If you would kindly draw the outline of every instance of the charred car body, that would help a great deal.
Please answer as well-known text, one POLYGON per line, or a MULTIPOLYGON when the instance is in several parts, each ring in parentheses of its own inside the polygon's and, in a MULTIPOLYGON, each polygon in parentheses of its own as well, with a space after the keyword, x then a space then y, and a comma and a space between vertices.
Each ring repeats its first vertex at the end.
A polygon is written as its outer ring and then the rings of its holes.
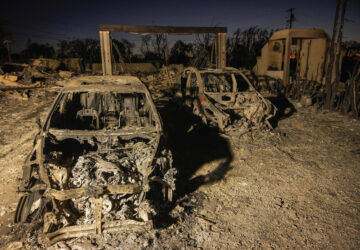
POLYGON ((183 101, 188 108, 196 115, 200 117, 205 124, 216 126, 222 131, 236 120, 240 121, 248 127, 259 127, 265 124, 271 127, 269 119, 274 116, 276 112, 276 107, 270 101, 266 99, 258 92, 257 92, 243 72, 234 68, 212 69, 197 70, 196 68, 190 67, 185 69, 182 78, 181 89, 183 101))
POLYGON ((165 148, 165 140, 162 123, 148 90, 137 77, 125 76, 92 76, 77 78, 69 81, 56 98, 49 113, 34 142, 34 147, 25 162, 23 169, 23 175, 19 190, 22 194, 15 215, 15 222, 27 222, 43 218, 44 224, 44 232, 50 241, 54 242, 68 238, 83 236, 88 234, 149 227, 153 226, 149 215, 154 211, 151 202, 146 197, 149 192, 161 191, 166 199, 171 200, 175 186, 175 177, 176 171, 172 166, 172 156, 170 151, 165 148))

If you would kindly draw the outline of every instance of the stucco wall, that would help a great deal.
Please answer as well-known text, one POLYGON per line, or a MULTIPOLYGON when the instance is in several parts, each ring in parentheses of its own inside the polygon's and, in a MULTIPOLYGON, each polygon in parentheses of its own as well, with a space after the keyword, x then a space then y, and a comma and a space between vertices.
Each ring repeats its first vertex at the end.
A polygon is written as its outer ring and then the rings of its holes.
POLYGON ((300 70, 299 68, 300 77, 304 79, 313 80, 321 82, 322 74, 324 67, 324 63, 325 59, 327 42, 326 39, 303 39, 300 52, 300 70))

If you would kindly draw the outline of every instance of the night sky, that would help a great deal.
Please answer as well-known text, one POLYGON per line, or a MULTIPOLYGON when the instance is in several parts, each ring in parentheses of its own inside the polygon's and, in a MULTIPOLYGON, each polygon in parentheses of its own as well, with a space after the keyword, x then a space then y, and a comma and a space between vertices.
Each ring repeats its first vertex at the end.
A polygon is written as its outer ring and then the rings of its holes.
MULTIPOLYGON (((294 1, 288 0, 274 1, 262 0, 240 1, 214 1, 210 0, 204 1, 189 1, 185 0, 179 1, 162 1, 158 0, 150 1, 123 1, 61 0, 26 0, 8 0, 2 3, 0 10, 0 19, 6 23, 5 29, 12 33, 13 50, 17 51, 25 47, 26 42, 29 38, 34 42, 56 44, 58 40, 70 40, 74 38, 98 38, 98 24, 161 25, 190 26, 227 26, 229 34, 237 28, 247 28, 254 25, 264 28, 282 29, 286 27, 287 8, 296 7, 295 13, 296 21, 292 27, 297 28, 322 28, 331 36, 336 0, 318 0, 306 1, 300 0, 294 1)), ((360 41, 360 0, 349 0, 346 16, 350 21, 345 22, 344 40, 355 40, 360 41)), ((139 36, 126 34, 115 34, 115 38, 126 38, 139 45, 141 40, 139 36)), ((192 38, 177 36, 171 39, 181 39, 186 40, 192 38)))

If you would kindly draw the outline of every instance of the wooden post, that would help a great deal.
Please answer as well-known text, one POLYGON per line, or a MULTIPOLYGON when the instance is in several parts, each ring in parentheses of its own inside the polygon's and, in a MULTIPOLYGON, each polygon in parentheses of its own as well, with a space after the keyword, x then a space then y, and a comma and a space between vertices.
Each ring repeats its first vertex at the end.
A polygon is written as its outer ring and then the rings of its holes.
POLYGON ((111 48, 112 48, 111 44, 110 33, 109 31, 101 31, 99 32, 100 38, 101 49, 102 67, 103 75, 112 75, 112 62, 111 57, 112 53, 111 48))
POLYGON ((156 26, 122 25, 100 25, 100 36, 101 50, 103 73, 105 75, 112 75, 111 46, 110 32, 126 32, 138 34, 179 34, 186 35, 190 34, 209 33, 217 34, 217 44, 216 53, 217 57, 216 60, 216 64, 217 68, 221 68, 226 67, 226 39, 227 27, 206 27, 172 26, 156 26))
POLYGON ((217 33, 217 52, 216 67, 218 68, 222 68, 226 67, 226 33, 217 33))
POLYGON ((284 62, 283 79, 283 85, 288 85, 289 81, 290 63, 290 49, 292 42, 291 29, 288 30, 288 35, 285 42, 285 49, 284 62))

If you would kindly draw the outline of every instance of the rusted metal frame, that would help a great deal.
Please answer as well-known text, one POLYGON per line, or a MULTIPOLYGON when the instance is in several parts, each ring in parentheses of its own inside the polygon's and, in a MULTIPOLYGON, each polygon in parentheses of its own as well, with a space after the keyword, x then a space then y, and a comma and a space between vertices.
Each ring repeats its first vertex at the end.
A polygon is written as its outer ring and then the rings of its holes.
POLYGON ((86 187, 88 188, 80 188, 64 190, 56 190, 52 189, 48 190, 43 194, 45 195, 43 196, 62 201, 85 196, 93 196, 94 202, 95 232, 97 234, 102 234, 102 206, 103 200, 102 195, 107 194, 132 194, 137 193, 141 191, 141 187, 135 184, 127 184, 125 185, 109 185, 102 187, 92 188, 86 187))
MULTIPOLYGON (((221 111, 208 101, 206 102, 201 102, 200 108, 202 109, 202 113, 204 113, 206 117, 214 122, 217 122, 221 131, 225 128, 224 121, 229 118, 228 117, 229 115, 221 111), (216 120, 207 114, 206 108, 207 108, 212 111, 216 119, 216 120)), ((187 71, 195 74, 196 76, 199 94, 199 98, 201 95, 202 97, 207 99, 204 89, 205 90, 203 81, 199 71, 195 68, 194 67, 190 67, 186 69, 187 71)))
POLYGON ((239 70, 237 70, 237 73, 240 74, 247 83, 252 91, 256 93, 257 97, 262 100, 262 102, 266 105, 266 109, 268 112, 267 116, 268 115, 265 119, 266 124, 270 127, 268 128, 272 128, 272 127, 269 121, 272 117, 274 117, 277 112, 277 108, 260 94, 254 87, 245 75, 244 73, 243 73, 239 70))
MULTIPOLYGON (((128 87, 126 88, 122 88, 122 86, 113 85, 112 87, 111 85, 111 89, 115 91, 120 90, 119 93, 129 93, 136 92, 144 94, 146 96, 146 100, 151 100, 147 102, 148 105, 151 109, 153 115, 153 119, 154 117, 156 122, 156 127, 158 131, 161 131, 162 126, 162 122, 160 118, 160 116, 153 102, 151 101, 152 99, 151 95, 147 88, 142 86, 138 88, 132 88, 128 87)), ((62 93, 67 93, 76 92, 82 89, 86 90, 87 88, 87 92, 91 91, 88 86, 82 86, 81 88, 77 87, 69 88, 62 93)), ((92 90, 95 92, 108 92, 111 90, 108 88, 103 88, 102 90, 96 89, 92 90)), ((136 132, 137 134, 137 131, 133 131, 136 132)), ((51 111, 54 112, 54 111, 55 110, 51 111)))
POLYGON ((98 196, 106 194, 132 194, 137 193, 141 191, 141 187, 135 184, 125 184, 123 185, 109 185, 101 187, 96 188, 86 187, 78 188, 63 190, 48 189, 44 194, 45 197, 54 198, 58 200, 62 201, 70 199, 77 198, 84 196, 98 196))
POLYGON ((241 76, 242 76, 246 83, 249 85, 250 89, 257 92, 255 88, 252 84, 248 79, 244 73, 239 70, 237 70, 237 73, 241 76))
POLYGON ((166 189, 167 189, 168 200, 171 201, 172 201, 172 197, 174 189, 169 185, 170 184, 166 182, 158 176, 153 176, 148 179, 151 181, 155 181, 160 183, 161 185, 162 183, 162 189, 164 197, 165 199, 166 189))
POLYGON ((254 97, 258 98, 259 97, 255 94, 257 93, 250 93, 245 92, 241 93, 224 93, 226 94, 220 93, 205 93, 210 97, 216 101, 220 104, 225 106, 224 109, 225 110, 242 110, 252 106, 255 106, 251 104, 247 105, 235 106, 237 105, 237 101, 239 97, 242 97, 251 102, 252 97, 254 97), (231 100, 227 101, 222 101, 221 98, 223 96, 231 96, 231 100))
MULTIPOLYGON (((250 81, 248 79, 245 74, 238 69, 231 67, 223 67, 222 69, 226 72, 220 71, 216 72, 208 71, 208 73, 218 74, 222 73, 226 73, 239 74, 245 81, 249 86, 251 90, 255 90, 256 91, 254 87, 250 81)), ((193 67, 189 67, 184 70, 187 71, 193 72, 195 73, 197 77, 197 81, 200 82, 201 88, 204 89, 203 81, 202 80, 199 70, 193 67)), ((237 87, 237 82, 235 77, 235 82, 237 87)), ((235 90, 236 92, 236 89, 235 90)))
POLYGON ((36 156, 39 162, 39 175, 42 181, 50 188, 51 186, 50 180, 44 165, 44 159, 43 154, 45 139, 42 135, 39 139, 39 145, 36 151, 36 156))
POLYGON ((192 102, 191 98, 192 99, 190 95, 191 94, 190 90, 191 84, 191 71, 187 76, 185 88, 185 100, 184 100, 186 105, 189 107, 191 107, 191 102, 192 102))
POLYGON ((85 91, 91 93, 101 93, 105 92, 116 91, 119 93, 141 93, 141 94, 145 93, 146 89, 147 88, 137 85, 133 86, 129 86, 125 84, 121 85, 122 84, 116 84, 110 85, 112 84, 106 84, 104 85, 100 83, 101 84, 82 85, 65 87, 67 88, 62 91, 64 93, 80 92, 84 92, 85 91))
POLYGON ((152 112, 151 112, 153 116, 156 116, 155 117, 156 123, 156 127, 158 131, 162 131, 162 127, 163 127, 162 121, 158 112, 156 108, 154 102, 153 104, 152 98, 150 93, 146 88, 145 93, 147 100, 151 100, 148 104, 151 108, 152 112))
MULTIPOLYGON (((200 94, 204 93, 204 85, 200 74, 198 70, 194 67, 189 67, 184 71, 194 73, 196 77, 199 91, 199 95, 200 94)), ((190 88, 190 80, 189 83, 187 81, 187 85, 186 87, 187 89, 190 88)))
MULTIPOLYGON (((143 185, 145 190, 148 189, 144 187, 147 187, 149 180, 149 176, 151 173, 152 172, 155 159, 156 154, 158 153, 159 147, 155 150, 154 149, 150 157, 154 160, 153 161, 149 166, 146 172, 147 173, 142 173, 143 175, 143 185)), ((160 132, 156 137, 155 145, 159 145, 161 137, 161 136, 160 132)), ((143 201, 140 199, 144 198, 144 195, 141 195, 140 198, 139 202, 143 201)))
MULTIPOLYGON (((146 88, 145 88, 140 91, 141 93, 145 94, 147 100, 151 100, 148 103, 148 106, 150 106, 153 116, 154 119, 155 117, 156 125, 156 130, 148 132, 161 132, 162 124, 159 113, 157 111, 154 104, 153 104, 151 96, 149 92, 146 88)), ((49 131, 50 123, 50 118, 55 111, 56 107, 65 95, 65 93, 69 93, 76 92, 78 88, 74 87, 72 91, 63 91, 58 94, 62 96, 59 98, 58 96, 52 105, 51 109, 44 124, 44 127, 43 131, 49 131)), ((96 131, 90 131, 91 135, 97 134, 96 133, 96 131)), ((132 133, 141 133, 141 131, 132 131, 132 133)), ((68 130, 68 133, 71 133, 75 131, 72 131, 68 130)), ((147 130, 144 127, 143 131, 147 130)), ((106 131, 100 133, 102 133, 102 136, 104 132, 106 133, 106 131)), ((117 86, 114 86, 115 90, 117 86)), ((63 130, 58 130, 61 131, 65 131, 63 130)), ((123 132, 124 131, 120 132, 123 133, 123 132)))
POLYGON ((20 193, 19 195, 20 197, 28 195, 30 193, 38 191, 45 191, 47 189, 47 185, 45 184, 37 184, 29 189, 20 189, 20 193))
POLYGON ((232 72, 231 77, 233 83, 232 86, 232 92, 235 93, 237 92, 237 82, 234 74, 232 72))
POLYGON ((24 163, 22 168, 23 172, 23 174, 19 189, 21 191, 25 191, 27 190, 27 186, 29 183, 31 177, 32 171, 32 165, 35 164, 39 165, 39 162, 37 158, 34 160, 30 160, 33 156, 36 150, 36 143, 28 156, 27 157, 24 163))
POLYGON ((56 225, 57 223, 56 215, 52 212, 47 212, 46 214, 45 212, 44 219, 43 217, 44 221, 43 232, 46 233, 50 231, 53 225, 56 225))
POLYGON ((157 176, 153 176, 148 179, 151 181, 160 182, 158 183, 162 184, 162 191, 165 199, 166 191, 167 190, 168 199, 171 203, 174 189, 169 184, 159 177, 157 176))
POLYGON ((161 133, 162 131, 155 128, 145 128, 141 129, 131 129, 123 131, 121 130, 115 131, 97 130, 99 131, 83 130, 67 130, 49 129, 48 133, 54 136, 60 140, 70 138, 87 138, 95 136, 119 136, 129 138, 141 136, 146 138, 150 138, 152 134, 157 133, 161 133))
POLYGON ((51 107, 46 119, 43 124, 44 124, 42 128, 39 136, 42 136, 46 135, 46 131, 48 131, 50 126, 50 116, 51 118, 53 114, 55 110, 55 109, 60 102, 61 102, 63 97, 64 97, 64 93, 61 91, 55 99, 51 106, 51 107))
POLYGON ((63 92, 68 91, 75 90, 83 88, 85 90, 99 91, 104 91, 110 88, 116 88, 120 90, 132 90, 137 89, 141 91, 147 90, 147 88, 137 77, 131 76, 118 76, 115 75, 111 76, 88 76, 78 77, 74 79, 68 80, 64 85, 66 86, 62 90, 63 92))
POLYGON ((15 214, 14 222, 17 223, 22 221, 22 215, 21 217, 25 204, 26 200, 27 200, 26 196, 22 196, 21 198, 20 196, 20 199, 16 209, 15 214))
POLYGON ((33 165, 35 164, 39 166, 39 174, 41 179, 49 186, 50 184, 48 177, 45 173, 43 167, 43 156, 42 158, 43 143, 42 136, 41 138, 38 134, 37 136, 36 143, 33 148, 31 152, 27 157, 23 166, 23 174, 22 181, 20 185, 20 191, 27 191, 27 187, 26 186, 30 183, 28 183, 31 177, 33 165), (35 160, 30 160, 33 156, 35 152, 35 160))
MULTIPOLYGON (((204 113, 208 113, 208 111, 206 111, 206 108, 212 111, 216 119, 217 120, 211 119, 215 122, 217 122, 220 129, 221 130, 223 130, 225 128, 225 124, 224 123, 227 118, 228 120, 229 115, 224 112, 221 110, 220 110, 213 104, 209 101, 207 96, 204 90, 205 90, 203 81, 202 80, 201 76, 198 70, 196 70, 195 73, 198 79, 199 87, 199 93, 201 93, 199 96, 200 97, 203 99, 200 106, 202 110, 204 113)), ((210 118, 209 115, 206 115, 206 117, 210 118)))
POLYGON ((229 104, 233 103, 233 105, 236 100, 235 95, 236 97, 237 93, 229 92, 205 92, 206 95, 213 99, 220 104, 225 105, 231 105, 229 104), (226 101, 224 101, 223 102, 222 97, 226 96, 230 98, 230 100, 226 101))
POLYGON ((225 127, 225 121, 229 118, 229 114, 228 114, 223 111, 218 109, 216 106, 209 102, 205 102, 200 106, 202 110, 202 111, 208 119, 212 120, 213 122, 217 122, 220 130, 223 130, 225 127), (209 112, 205 110, 208 109, 212 111, 214 115, 214 117, 208 114, 209 112))
MULTIPOLYGON (((266 108, 265 112, 267 112, 266 116, 265 121, 270 128, 272 127, 268 120, 272 118, 276 113, 277 109, 257 91, 256 90, 248 79, 243 72, 235 68, 229 67, 224 67, 223 69, 234 74, 239 74, 245 81, 254 94, 265 104, 266 108)), ((200 75, 198 76, 197 77, 197 82, 200 83, 200 86, 203 86, 203 82, 201 76, 199 72, 196 68, 190 67, 186 69, 185 70, 185 71, 197 73, 200 75)), ((216 110, 217 110, 224 115, 216 115, 217 120, 219 117, 224 121, 229 115, 219 110, 214 106, 213 108, 208 108, 215 114, 216 110)), ((213 93, 203 92, 204 94, 209 96, 210 98, 213 93)), ((213 72, 209 71, 209 73, 224 73, 222 72, 213 72)), ((205 114, 206 117, 210 118, 209 116, 205 114)), ((218 121, 218 122, 220 126, 221 121, 218 121)), ((237 83, 235 78, 236 85, 237 87, 237 83)))
MULTIPOLYGON (((46 235, 52 244, 58 241, 63 240, 70 238, 85 236, 95 233, 96 229, 96 224, 87 224, 85 225, 69 226, 58 230, 54 232, 46 234, 46 235)), ((137 221, 133 220, 122 220, 120 221, 104 222, 102 225, 102 232, 114 232, 126 230, 136 231, 140 231, 144 230, 147 231, 151 229, 153 225, 152 226, 152 221, 144 222, 137 221)))

